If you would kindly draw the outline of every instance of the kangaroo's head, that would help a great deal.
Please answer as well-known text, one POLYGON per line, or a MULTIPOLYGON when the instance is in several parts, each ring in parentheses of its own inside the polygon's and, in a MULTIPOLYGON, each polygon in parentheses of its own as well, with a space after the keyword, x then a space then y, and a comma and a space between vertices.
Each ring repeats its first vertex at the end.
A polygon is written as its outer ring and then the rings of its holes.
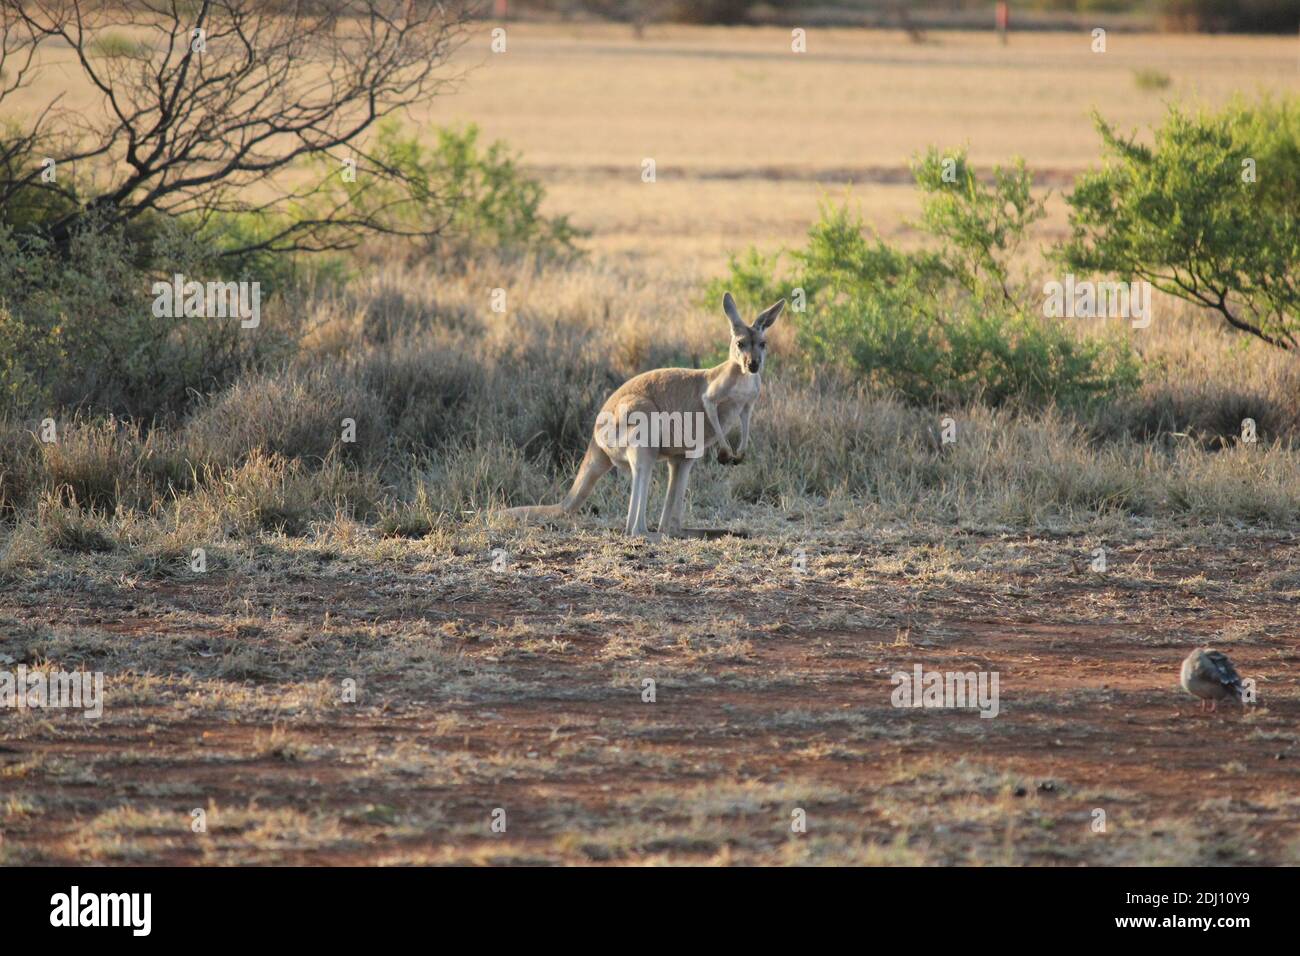
POLYGON ((728 291, 723 297, 723 307, 732 327, 730 350, 730 360, 738 364, 744 374, 757 374, 762 370, 766 347, 765 338, 767 329, 774 323, 786 304, 784 298, 759 314, 751 327, 746 325, 739 313, 732 295, 728 291))

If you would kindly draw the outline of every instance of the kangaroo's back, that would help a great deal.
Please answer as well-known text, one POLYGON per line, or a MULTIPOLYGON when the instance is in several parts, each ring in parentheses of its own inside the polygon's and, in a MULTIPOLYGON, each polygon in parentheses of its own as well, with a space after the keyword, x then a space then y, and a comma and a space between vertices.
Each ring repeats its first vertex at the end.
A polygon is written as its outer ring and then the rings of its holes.
POLYGON ((648 410, 685 412, 701 409, 710 369, 662 368, 645 372, 631 378, 616 390, 605 402, 602 411, 615 412, 621 405, 630 409, 646 406, 648 410))

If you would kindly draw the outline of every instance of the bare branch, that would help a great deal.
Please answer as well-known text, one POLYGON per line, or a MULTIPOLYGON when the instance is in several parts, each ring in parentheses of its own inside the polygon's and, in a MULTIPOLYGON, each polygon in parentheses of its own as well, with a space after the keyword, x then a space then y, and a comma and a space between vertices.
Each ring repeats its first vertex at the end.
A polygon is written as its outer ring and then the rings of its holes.
MULTIPOLYGON (((69 210, 46 226, 54 243, 66 245, 76 226, 93 214, 96 223, 128 222, 150 211, 208 222, 215 216, 241 212, 284 213, 312 191, 289 185, 288 168, 306 159, 347 153, 364 157, 360 142, 377 121, 438 94, 457 79, 447 61, 463 38, 472 3, 423 0, 207 0, 141 0, 103 3, 90 0, 0 0, 0 99, 29 86, 53 60, 44 48, 57 49, 65 66, 68 55, 100 100, 100 109, 73 114, 55 93, 27 129, 0 139, 0 204, 24 188, 45 187, 69 201, 69 210), (39 183, 39 168, 17 169, 20 158, 32 156, 38 145, 62 168, 75 168, 78 181, 107 182, 92 195, 78 199, 71 182, 39 183)), ((400 232, 382 220, 383 204, 365 211, 337 208, 287 224, 274 241, 260 241, 244 250, 347 247, 369 231, 400 232)), ((400 171, 377 164, 365 173, 391 182, 401 178, 400 171)))

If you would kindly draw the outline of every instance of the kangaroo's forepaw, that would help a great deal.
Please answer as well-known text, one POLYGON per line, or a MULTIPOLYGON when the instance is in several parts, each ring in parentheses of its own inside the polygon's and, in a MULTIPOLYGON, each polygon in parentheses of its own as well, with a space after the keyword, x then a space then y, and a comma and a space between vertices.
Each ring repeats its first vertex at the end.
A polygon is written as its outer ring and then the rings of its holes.
POLYGON ((740 464, 743 460, 743 454, 739 455, 735 454, 724 449, 719 449, 718 454, 718 463, 725 465, 735 465, 740 464))

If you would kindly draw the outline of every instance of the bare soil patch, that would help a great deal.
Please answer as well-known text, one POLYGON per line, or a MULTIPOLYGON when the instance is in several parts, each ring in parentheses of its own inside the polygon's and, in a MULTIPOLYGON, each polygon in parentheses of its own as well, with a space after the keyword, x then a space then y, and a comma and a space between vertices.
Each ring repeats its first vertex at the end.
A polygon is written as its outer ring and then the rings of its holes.
POLYGON ((807 543, 807 570, 794 571, 790 543, 767 536, 643 545, 594 530, 504 537, 473 532, 448 540, 371 542, 363 553, 300 540, 268 539, 200 577, 155 579, 120 574, 112 556, 93 556, 9 581, 0 600, 0 651, 18 662, 104 670, 109 687, 103 719, 51 712, 1 713, 0 802, 4 861, 11 863, 779 863, 1294 863, 1300 803, 1295 580, 1296 542, 1288 535, 1179 533, 1108 542, 1109 572, 1089 572, 1084 538, 997 533, 845 533, 807 543), (1000 714, 892 707, 890 675, 919 663, 927 670, 999 672, 1000 714), (1261 706, 1203 717, 1176 686, 1180 658, 1196 643, 1215 643, 1260 684, 1261 706), (494 547, 511 555, 507 571, 491 570, 494 547), (343 680, 357 681, 357 702, 343 702, 343 680), (807 833, 791 832, 794 811, 806 812, 807 833), (191 830, 194 809, 206 811, 206 833, 191 830), (655 680, 655 703, 643 702, 643 680, 655 680), (496 809, 505 810, 506 832, 491 830, 496 809), (1105 810, 1106 832, 1094 832, 1095 810, 1105 810))

